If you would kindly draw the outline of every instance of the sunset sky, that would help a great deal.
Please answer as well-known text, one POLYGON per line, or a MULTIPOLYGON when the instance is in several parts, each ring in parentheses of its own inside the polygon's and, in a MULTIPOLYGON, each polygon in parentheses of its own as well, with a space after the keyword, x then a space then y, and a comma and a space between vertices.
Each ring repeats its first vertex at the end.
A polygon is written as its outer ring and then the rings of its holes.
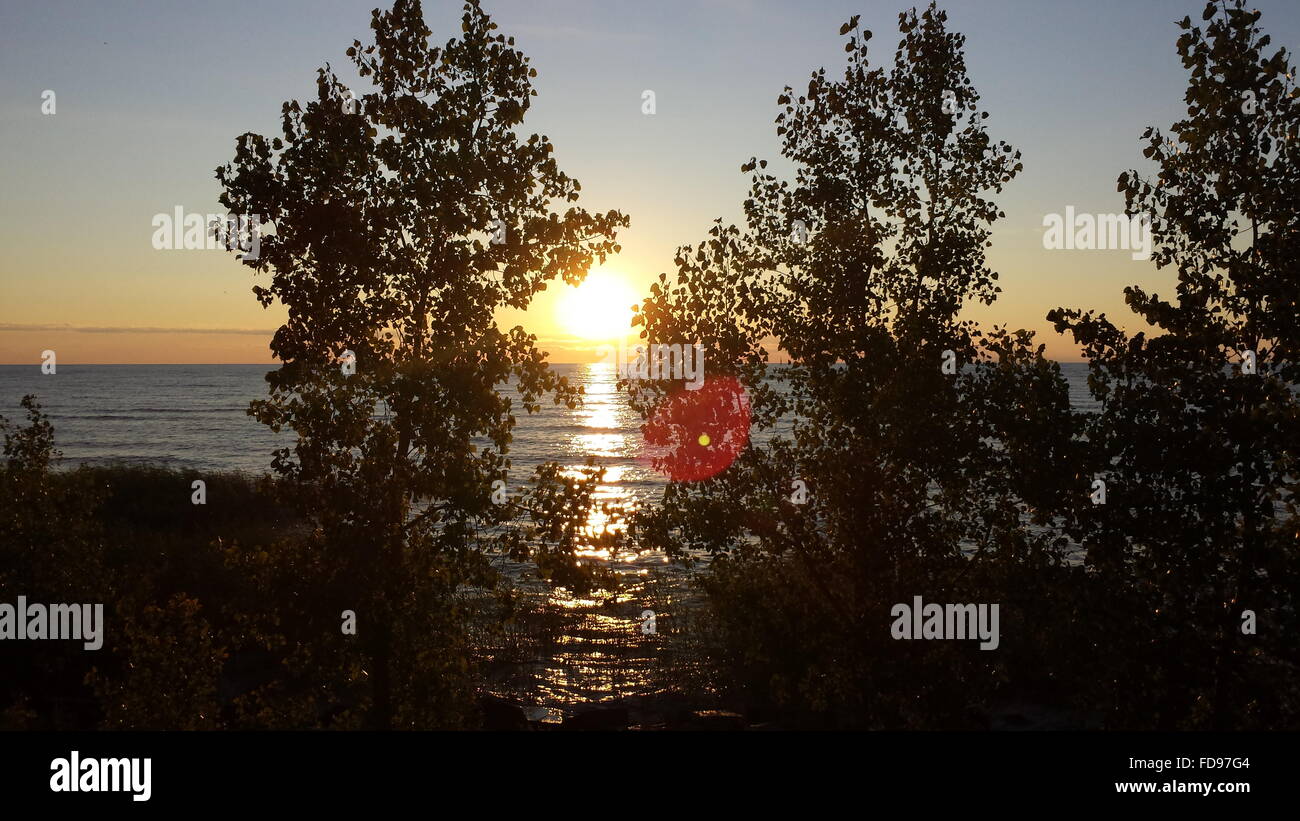
MULTIPOLYGON (((279 307, 263 310, 251 294, 252 272, 220 251, 154 251, 153 215, 175 211, 218 213, 215 167, 233 158, 235 136, 246 131, 278 134, 280 102, 314 96, 316 68, 328 61, 347 78, 345 50, 355 38, 368 41, 370 10, 379 0, 352 0, 264 2, 105 2, 81 5, 51 0, 0 5, 0 237, 0 364, 39 363, 42 350, 56 349, 60 363, 270 363, 267 342, 283 315, 279 307), (42 91, 56 92, 56 115, 42 115, 42 91)), ((838 75, 844 54, 837 27, 855 13, 874 34, 874 60, 891 62, 903 0, 837 0, 815 4, 753 0, 654 3, 571 0, 485 0, 484 7, 538 69, 537 96, 523 129, 551 137, 562 169, 582 182, 582 205, 592 210, 620 209, 633 223, 618 236, 624 250, 602 274, 637 297, 662 270, 671 272, 674 248, 703 238, 715 217, 739 223, 749 180, 738 167, 751 156, 778 158, 774 100, 785 84, 801 87, 816 67, 838 75), (657 113, 643 115, 640 95, 648 88, 656 93, 657 113)), ((973 318, 1035 329, 1057 359, 1077 360, 1075 346, 1054 333, 1043 316, 1056 306, 1095 308, 1134 328, 1120 291, 1129 282, 1167 293, 1174 277, 1123 251, 1050 251, 1042 248, 1044 214, 1123 211, 1115 177, 1130 167, 1143 168, 1139 135, 1146 125, 1167 126, 1181 115, 1186 76, 1175 53, 1176 19, 1200 17, 1201 0, 1038 2, 1034 0, 949 0, 949 28, 967 35, 967 68, 989 114, 989 133, 1023 150, 1025 170, 998 200, 1007 216, 995 228, 989 262, 1001 275, 1002 297, 993 307, 970 310, 973 318)), ((575 336, 565 285, 556 283, 527 314, 501 313, 502 325, 525 324, 558 362, 591 361, 595 343, 575 336)), ((1292 0, 1261 0, 1262 26, 1278 47, 1300 45, 1300 7, 1292 0)), ((425 0, 425 16, 438 44, 459 33, 460 2, 425 0)))

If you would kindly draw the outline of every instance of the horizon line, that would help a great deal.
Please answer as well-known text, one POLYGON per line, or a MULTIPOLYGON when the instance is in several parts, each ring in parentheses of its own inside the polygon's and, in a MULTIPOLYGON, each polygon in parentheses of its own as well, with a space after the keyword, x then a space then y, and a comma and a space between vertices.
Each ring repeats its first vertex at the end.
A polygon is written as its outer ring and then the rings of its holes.
MULTIPOLYGON (((254 365, 277 368, 283 365, 276 363, 248 362, 59 362, 59 366, 94 366, 99 367, 122 366, 168 366, 189 365, 222 366, 245 365, 250 366, 254 365)), ((40 369, 41 362, 0 362, 0 367, 31 367, 40 369)), ((547 361, 547 365, 584 365, 603 364, 598 361, 547 361)), ((1090 360, 1080 359, 1053 359, 1047 356, 1047 360, 1061 364, 1087 364, 1090 360)), ((769 361, 768 364, 779 365, 792 364, 789 362, 769 361)))

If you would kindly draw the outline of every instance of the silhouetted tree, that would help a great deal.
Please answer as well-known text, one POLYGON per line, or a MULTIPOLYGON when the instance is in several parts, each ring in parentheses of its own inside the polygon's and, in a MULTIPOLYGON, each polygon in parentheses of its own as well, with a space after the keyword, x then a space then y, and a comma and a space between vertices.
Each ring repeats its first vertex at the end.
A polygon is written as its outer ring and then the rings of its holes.
MULTIPOLYGON (((28 424, 17 425, 0 415, 0 432, 3 436, 3 462, 0 466, 0 600, 13 606, 20 595, 35 603, 111 602, 115 584, 106 560, 103 532, 95 516, 103 499, 103 491, 81 475, 60 476, 52 469, 62 455, 54 446, 54 428, 34 396, 24 396, 21 401, 28 424)), ((0 686, 0 725, 11 729, 32 726, 60 728, 55 705, 65 699, 86 698, 80 683, 95 658, 73 642, 5 642, 5 681, 0 686)))
POLYGON ((600 216, 556 205, 577 201, 580 184, 559 170, 548 138, 516 132, 531 104, 533 68, 474 0, 465 4, 461 37, 431 48, 419 1, 398 0, 390 11, 373 13, 374 44, 354 43, 347 53, 373 90, 354 96, 327 67, 319 71, 317 100, 284 104, 281 136, 242 135, 233 163, 218 170, 223 204, 235 213, 259 215, 275 226, 249 264, 272 279, 254 289, 264 306, 278 299, 289 311, 270 347, 283 366, 268 376, 271 396, 250 409, 266 425, 295 432, 296 444, 277 453, 273 467, 295 487, 316 528, 305 546, 280 545, 283 561, 266 585, 290 617, 300 619, 302 686, 329 669, 360 685, 356 697, 368 700, 369 727, 424 726, 455 720, 452 706, 440 711, 430 690, 464 675, 466 653, 457 643, 449 602, 460 587, 494 581, 484 553, 493 548, 536 561, 551 578, 573 581, 581 577, 572 549, 580 539, 590 482, 573 483, 551 466, 541 471, 532 501, 493 505, 493 481, 506 479, 513 417, 511 399, 496 388, 513 379, 530 413, 545 394, 572 407, 580 394, 548 368, 532 337, 519 327, 503 334, 494 323, 497 308, 523 307, 553 279, 577 284, 594 261, 618 250, 613 234, 628 220, 614 210, 600 216), (532 508, 541 526, 531 533, 504 526, 522 506, 532 508), (360 655, 339 632, 344 608, 357 614, 360 655), (291 615, 298 594, 316 597, 314 613, 291 615))
POLYGON ((1103 315, 1059 308, 1048 317, 1081 344, 1091 365, 1090 387, 1103 409, 1085 428, 1096 468, 1108 484, 1107 504, 1083 512, 1077 523, 1092 569, 1133 599, 1126 629, 1112 632, 1116 669, 1106 672, 1124 696, 1125 722, 1171 727, 1296 726, 1295 654, 1297 553, 1295 490, 1300 424, 1296 387, 1300 370, 1297 251, 1300 234, 1300 105, 1285 49, 1269 54, 1270 38, 1257 26, 1261 15, 1238 2, 1210 3, 1204 8, 1204 28, 1184 17, 1176 49, 1190 75, 1186 96, 1187 116, 1166 132, 1150 127, 1142 134, 1154 174, 1131 170, 1118 177, 1129 214, 1149 217, 1154 239, 1154 264, 1177 271, 1176 294, 1166 299, 1135 285, 1124 289, 1131 310, 1160 333, 1125 333, 1103 315), (1256 613, 1258 634, 1243 634, 1245 609, 1256 613))
MULTIPOLYGON (((744 229, 716 224, 709 240, 678 251, 676 282, 663 275, 637 316, 654 341, 698 340, 706 346, 709 378, 735 373, 747 387, 754 412, 752 444, 729 469, 708 481, 670 484, 662 505, 637 520, 636 535, 681 557, 701 548, 715 555, 707 582, 737 669, 757 680, 775 701, 840 713, 835 721, 884 725, 958 722, 967 699, 997 683, 993 658, 969 647, 906 647, 890 638, 890 607, 920 594, 933 600, 998 602, 1013 626, 1032 591, 1009 581, 1018 570, 1059 564, 1065 540, 1048 529, 1027 527, 1031 518, 1045 524, 1064 494, 1082 491, 1070 466, 1075 448, 1065 383, 1026 332, 982 331, 958 314, 969 301, 992 303, 999 290, 984 257, 992 223, 1003 215, 991 199, 1021 170, 1019 151, 990 137, 963 59, 964 36, 948 31, 945 13, 933 5, 899 14, 900 40, 891 65, 875 66, 868 60, 869 31, 858 31, 856 16, 842 27, 848 59, 841 80, 817 70, 801 95, 788 86, 778 99, 777 129, 794 181, 769 175, 766 161, 749 160, 741 169, 753 174, 744 229), (774 338, 789 355, 790 367, 770 368, 767 347, 774 338)), ((637 383, 638 402, 653 417, 673 385, 637 383)), ((1026 643, 996 654, 1028 652, 1026 643)))

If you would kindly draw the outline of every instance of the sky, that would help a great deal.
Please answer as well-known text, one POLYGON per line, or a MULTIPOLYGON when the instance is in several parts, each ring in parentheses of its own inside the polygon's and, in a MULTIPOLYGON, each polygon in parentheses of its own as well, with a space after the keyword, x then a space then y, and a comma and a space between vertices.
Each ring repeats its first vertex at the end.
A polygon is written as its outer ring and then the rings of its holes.
MULTIPOLYGON (((155 251, 153 218, 159 213, 220 213, 214 169, 233 158, 235 137, 247 131, 276 135, 282 101, 313 97, 318 66, 348 67, 344 51, 355 38, 367 42, 372 0, 176 1, 0 1, 0 364, 38 364, 44 350, 56 350, 59 363, 272 363, 268 340, 285 315, 278 305, 264 310, 252 295, 253 273, 222 251, 155 251), (41 113, 46 91, 54 91, 55 113, 41 113)), ((582 182, 582 205, 592 211, 620 210, 632 219, 603 275, 640 296, 660 272, 672 272, 675 248, 702 240, 715 218, 738 223, 749 180, 738 168, 751 157, 778 158, 775 99, 786 84, 799 88, 819 66, 837 76, 845 56, 838 26, 856 13, 873 33, 874 59, 892 62, 901 0, 638 2, 618 0, 484 0, 484 7, 538 69, 537 96, 522 129, 551 137, 561 169, 582 182), (644 90, 655 91, 655 114, 641 113, 644 90)), ((1168 126, 1182 115, 1187 76, 1175 52, 1176 20, 1202 11, 1201 0, 1089 0, 948 0, 949 28, 965 34, 967 70, 989 113, 988 132, 1022 150, 1025 170, 997 199, 1007 216, 995 225, 988 259, 1004 290, 996 304, 966 311, 976 320, 1035 330, 1053 358, 1075 362, 1079 351, 1043 318, 1055 306, 1099 309, 1130 330, 1141 327, 1124 306, 1122 288, 1129 283, 1168 293, 1175 277, 1124 250, 1052 250, 1042 247, 1046 213, 1122 213, 1116 178, 1126 168, 1144 168, 1139 137, 1146 125, 1168 126)), ((501 325, 524 324, 557 362, 592 361, 597 345, 574 333, 567 286, 556 282, 526 313, 502 311, 501 325)), ((1278 47, 1300 45, 1300 5, 1293 0, 1261 0, 1262 25, 1278 47)), ((425 17, 437 44, 459 34, 460 3, 425 0, 425 17)))

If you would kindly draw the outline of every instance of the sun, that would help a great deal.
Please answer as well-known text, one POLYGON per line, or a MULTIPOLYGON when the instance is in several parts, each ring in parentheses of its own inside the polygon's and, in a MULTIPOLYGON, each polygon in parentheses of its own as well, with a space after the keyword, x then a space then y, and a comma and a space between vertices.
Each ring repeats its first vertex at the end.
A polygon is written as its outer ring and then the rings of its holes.
POLYGON ((557 306, 558 322, 563 329, 572 335, 589 340, 602 340, 621 339, 631 333, 632 305, 638 301, 635 293, 620 274, 603 268, 591 269, 581 286, 566 289, 557 306))

